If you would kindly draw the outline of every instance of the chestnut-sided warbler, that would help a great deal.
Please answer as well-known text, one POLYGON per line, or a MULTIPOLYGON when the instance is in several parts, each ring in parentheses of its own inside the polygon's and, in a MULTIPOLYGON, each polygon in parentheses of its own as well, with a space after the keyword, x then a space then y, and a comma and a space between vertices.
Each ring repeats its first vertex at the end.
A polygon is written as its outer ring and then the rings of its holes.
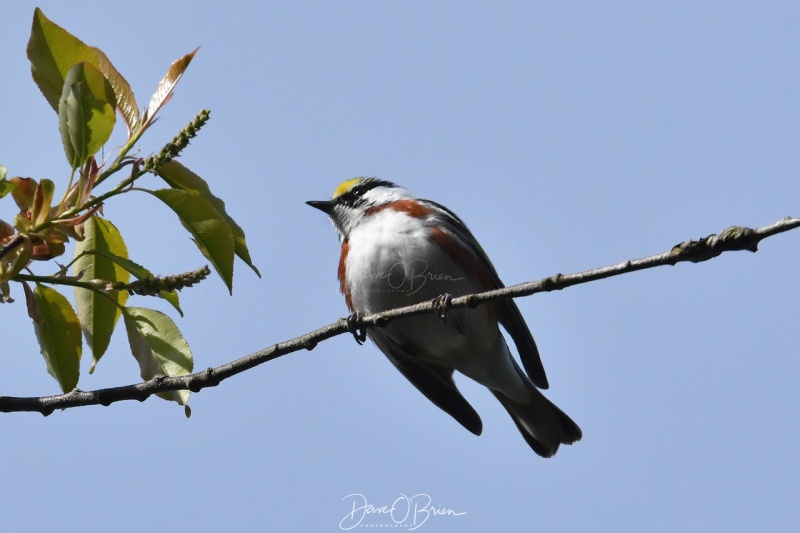
MULTIPOLYGON (((342 242, 338 278, 349 310, 364 316, 448 295, 459 296, 504 287, 482 247, 463 222, 452 212, 438 203, 413 197, 409 191, 390 182, 372 178, 354 178, 340 184, 329 201, 310 201, 306 203, 329 214, 342 242)), ((377 328, 368 328, 367 334, 403 375, 429 399, 477 436, 483 431, 481 419, 455 386, 452 373, 456 370, 490 389, 509 413, 528 444, 540 456, 549 457, 555 454, 560 444, 570 444, 582 438, 582 431, 569 417, 537 390, 548 388, 548 382, 534 340, 515 302, 509 298, 473 308, 449 309, 444 320, 432 314, 402 318, 377 328), (525 373, 515 361, 499 328, 499 324, 504 327, 517 347, 525 373)))

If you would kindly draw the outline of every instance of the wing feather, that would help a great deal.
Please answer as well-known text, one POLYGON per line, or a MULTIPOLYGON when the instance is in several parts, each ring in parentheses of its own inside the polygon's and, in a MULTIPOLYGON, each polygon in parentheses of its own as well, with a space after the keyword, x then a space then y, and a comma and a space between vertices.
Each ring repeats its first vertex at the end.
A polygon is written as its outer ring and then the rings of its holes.
MULTIPOLYGON (((517 347, 523 367, 531 380, 536 386, 542 389, 547 389, 549 385, 543 365, 537 347, 528 327, 518 307, 513 299, 506 299, 494 303, 498 316, 499 321, 509 334, 517 347)), ((459 244, 473 253, 478 259, 490 286, 487 290, 505 287, 494 267, 483 249, 462 220, 454 213, 440 204, 429 200, 420 200, 438 211, 442 215, 436 220, 447 227, 452 235, 458 240, 459 244)))
POLYGON ((482 422, 478 414, 457 389, 453 379, 453 370, 421 361, 408 353, 406 349, 385 336, 377 329, 369 328, 368 335, 378 347, 404 376, 421 392, 432 402, 451 416, 473 434, 480 435, 482 431, 482 422))

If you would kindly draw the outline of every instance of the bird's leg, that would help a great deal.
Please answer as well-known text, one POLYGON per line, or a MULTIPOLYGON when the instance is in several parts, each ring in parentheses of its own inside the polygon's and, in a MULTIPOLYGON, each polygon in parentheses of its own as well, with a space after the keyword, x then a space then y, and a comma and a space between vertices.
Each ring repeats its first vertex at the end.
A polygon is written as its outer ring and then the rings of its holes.
POLYGON ((451 302, 453 297, 451 294, 445 293, 438 296, 432 300, 433 307, 437 312, 442 323, 446 325, 446 316, 451 302))
POLYGON ((357 311, 355 311, 347 317, 347 323, 348 329, 359 345, 363 344, 367 337, 366 330, 361 323, 363 316, 357 311))

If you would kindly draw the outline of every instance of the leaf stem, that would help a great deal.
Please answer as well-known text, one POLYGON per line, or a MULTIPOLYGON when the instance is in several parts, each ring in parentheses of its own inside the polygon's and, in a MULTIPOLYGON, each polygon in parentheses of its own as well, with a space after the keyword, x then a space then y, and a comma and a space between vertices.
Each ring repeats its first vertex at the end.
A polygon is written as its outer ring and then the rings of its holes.
POLYGON ((19 273, 11 279, 14 281, 26 281, 38 283, 43 283, 47 284, 71 286, 86 289, 105 294, 108 282, 102 280, 82 281, 68 277, 42 276, 30 274, 23 274, 19 273))
POLYGON ((111 165, 96 178, 95 186, 99 185, 107 178, 118 171, 122 167, 126 164, 123 160, 138 141, 149 125, 150 124, 144 124, 134 133, 133 133, 124 146, 120 150, 119 154, 111 165))

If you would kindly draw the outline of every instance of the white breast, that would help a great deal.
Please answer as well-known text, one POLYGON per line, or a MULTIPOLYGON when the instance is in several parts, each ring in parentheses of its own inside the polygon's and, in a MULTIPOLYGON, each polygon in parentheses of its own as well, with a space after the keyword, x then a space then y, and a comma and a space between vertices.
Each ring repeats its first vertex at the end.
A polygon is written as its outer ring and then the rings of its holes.
POLYGON ((425 226, 424 221, 390 209, 385 209, 369 217, 351 232, 346 263, 347 280, 354 308, 363 313, 372 313, 433 298, 445 292, 456 295, 465 293, 473 287, 461 267, 429 240, 430 228, 425 226))
MULTIPOLYGON (((456 296, 480 291, 480 287, 468 277, 464 269, 430 240, 430 228, 425 226, 425 221, 390 209, 385 209, 372 215, 351 232, 346 263, 346 273, 350 296, 354 309, 366 315, 397 307, 411 305, 446 293, 456 296)), ((446 326, 434 315, 425 315, 392 322, 381 331, 401 345, 418 347, 418 355, 457 367, 464 366, 456 360, 471 357, 489 350, 497 343, 499 332, 495 321, 490 320, 486 306, 481 306, 474 310, 450 310, 446 326)))

